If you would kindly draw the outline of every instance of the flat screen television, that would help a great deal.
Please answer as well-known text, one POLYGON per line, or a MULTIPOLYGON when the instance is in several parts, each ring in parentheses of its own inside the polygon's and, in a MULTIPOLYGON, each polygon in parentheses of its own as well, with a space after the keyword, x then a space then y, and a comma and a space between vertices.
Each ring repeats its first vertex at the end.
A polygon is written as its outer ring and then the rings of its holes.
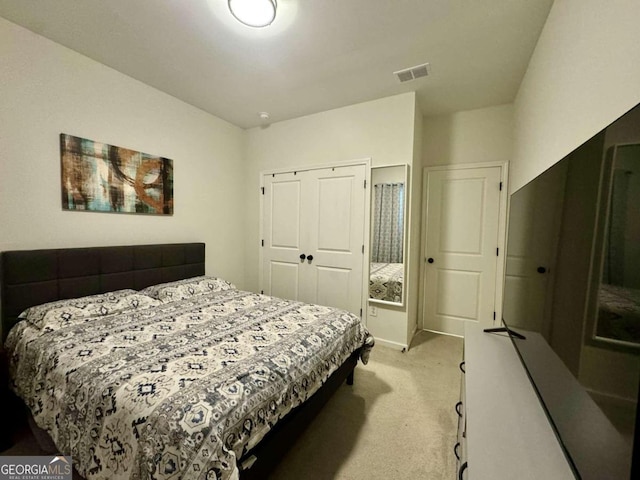
POLYGON ((503 321, 507 329, 524 335, 526 339, 511 337, 576 477, 587 480, 640 478, 638 411, 638 391, 640 383, 640 104, 604 129, 552 167, 510 196, 503 314, 503 321), (565 378, 551 367, 554 361, 567 373, 565 378))

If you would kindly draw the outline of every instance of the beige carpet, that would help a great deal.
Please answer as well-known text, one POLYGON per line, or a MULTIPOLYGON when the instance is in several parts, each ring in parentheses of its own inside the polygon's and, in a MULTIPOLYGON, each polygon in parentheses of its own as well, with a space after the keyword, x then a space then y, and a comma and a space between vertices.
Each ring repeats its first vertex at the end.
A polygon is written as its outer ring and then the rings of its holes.
MULTIPOLYGON (((358 365, 353 386, 342 385, 307 429, 270 478, 274 480, 366 479, 405 480, 421 479, 432 480, 455 479, 455 460, 453 449, 455 442, 457 419, 454 408, 459 396, 460 376, 458 365, 462 357, 462 339, 422 332, 415 338, 411 348, 406 354, 378 345, 374 348, 368 366, 358 365)), ((42 454, 27 427, 16 434, 14 446, 1 454, 5 455, 37 455, 42 454)))
POLYGON ((459 398, 461 371, 457 368, 462 358, 462 339, 422 332, 415 338, 410 351, 403 353, 378 345, 374 348, 368 365, 357 365, 354 386, 341 386, 272 475, 271 480, 355 479, 455 479, 455 458, 453 451, 456 436, 457 418, 454 407, 459 398))

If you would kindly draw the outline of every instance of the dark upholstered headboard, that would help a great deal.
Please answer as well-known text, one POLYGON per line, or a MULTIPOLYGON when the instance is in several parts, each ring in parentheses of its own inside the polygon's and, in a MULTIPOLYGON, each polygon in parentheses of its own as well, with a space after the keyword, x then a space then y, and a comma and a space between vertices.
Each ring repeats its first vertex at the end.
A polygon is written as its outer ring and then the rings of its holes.
POLYGON ((28 307, 61 299, 72 298, 128 288, 139 290, 152 285, 205 274, 205 243, 200 243, 170 244, 56 249, 0 252, 0 302, 2 326, 2 339, 4 340, 19 314, 28 307))

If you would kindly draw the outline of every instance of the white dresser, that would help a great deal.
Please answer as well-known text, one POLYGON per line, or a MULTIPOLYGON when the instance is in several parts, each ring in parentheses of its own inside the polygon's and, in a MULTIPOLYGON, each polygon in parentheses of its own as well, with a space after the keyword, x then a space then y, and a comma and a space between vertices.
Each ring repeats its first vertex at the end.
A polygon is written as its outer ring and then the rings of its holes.
POLYGON ((567 460, 510 339, 506 333, 490 334, 484 332, 474 324, 468 324, 465 329, 464 356, 460 403, 455 407, 459 414, 458 443, 454 449, 459 458, 456 478, 474 480, 541 480, 570 480, 575 478, 567 460))

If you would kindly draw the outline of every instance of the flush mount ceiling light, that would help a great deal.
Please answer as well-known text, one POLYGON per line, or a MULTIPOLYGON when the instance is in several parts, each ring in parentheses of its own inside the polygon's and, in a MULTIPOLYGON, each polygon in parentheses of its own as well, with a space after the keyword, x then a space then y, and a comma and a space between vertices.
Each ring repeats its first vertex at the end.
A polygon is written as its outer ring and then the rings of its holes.
POLYGON ((269 25, 275 20, 277 5, 277 0, 228 0, 229 9, 233 16, 240 22, 251 27, 265 27, 269 25))

